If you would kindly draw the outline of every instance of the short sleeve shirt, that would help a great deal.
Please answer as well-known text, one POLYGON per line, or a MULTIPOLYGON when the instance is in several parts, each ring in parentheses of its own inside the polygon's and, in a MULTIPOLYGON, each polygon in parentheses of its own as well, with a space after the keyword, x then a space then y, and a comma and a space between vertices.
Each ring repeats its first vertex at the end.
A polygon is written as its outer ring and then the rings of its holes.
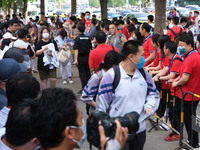
MULTIPOLYGON (((163 67, 168 67, 169 65, 170 60, 166 55, 161 62, 161 69, 165 68, 163 67)), ((167 89, 167 85, 166 81, 162 81, 162 87, 163 89, 167 89)))
MULTIPOLYGON (((151 52, 156 51, 156 47, 155 49, 152 45, 152 36, 150 35, 145 39, 144 40, 143 47, 144 51, 144 55, 145 59, 149 57, 151 52)), ((146 66, 152 63, 154 60, 151 61, 144 64, 146 65, 143 66, 146 66)))
POLYGON ((161 51, 159 50, 156 54, 154 60, 153 67, 157 67, 158 66, 161 59, 161 51))
MULTIPOLYGON (((52 41, 50 38, 48 42, 44 42, 43 40, 38 41, 35 48, 36 53, 37 51, 42 49, 42 46, 46 45, 53 42, 54 46, 55 46, 55 50, 58 51, 58 47, 56 42, 53 40, 52 41)), ((44 57, 44 53, 40 53, 42 54, 38 55, 38 70, 41 71, 48 71, 49 70, 49 66, 44 66, 43 57, 44 57)))
POLYGON ((114 46, 118 49, 120 54, 121 54, 122 48, 121 44, 122 40, 121 42, 121 37, 127 38, 126 37, 124 34, 120 33, 118 33, 115 37, 111 36, 113 37, 110 37, 111 43, 110 44, 114 46))
MULTIPOLYGON (((177 26, 175 26, 170 29, 173 30, 178 36, 180 33, 181 27, 177 26)), ((167 34, 170 38, 172 42, 173 40, 174 42, 175 35, 169 30, 168 29, 167 34)), ((182 28, 182 32, 185 32, 184 28, 183 30, 182 28)))
MULTIPOLYGON (((180 71, 180 70, 182 63, 179 59, 178 61, 177 58, 182 58, 180 56, 176 54, 172 60, 171 61, 169 69, 169 72, 173 72, 173 73, 177 74, 177 77, 179 75, 180 71)), ((177 96, 179 96, 179 92, 180 92, 178 87, 176 88, 175 89, 176 89, 175 92, 175 96, 179 97, 177 96)), ((171 95, 174 96, 174 92, 174 88, 171 87, 171 95)))
MULTIPOLYGON (((184 93, 188 91, 189 91, 196 94, 200 95, 200 79, 199 75, 200 65, 200 55, 196 52, 198 51, 191 51, 185 58, 182 64, 180 71, 180 77, 182 77, 184 73, 185 74, 191 75, 189 77, 189 80, 183 85, 181 87, 184 93)), ((188 94, 185 98, 185 101, 192 101, 192 96, 188 94)), ((200 100, 197 98, 195 96, 193 100, 200 100)), ((181 98, 181 96, 179 93, 179 98, 181 98)))

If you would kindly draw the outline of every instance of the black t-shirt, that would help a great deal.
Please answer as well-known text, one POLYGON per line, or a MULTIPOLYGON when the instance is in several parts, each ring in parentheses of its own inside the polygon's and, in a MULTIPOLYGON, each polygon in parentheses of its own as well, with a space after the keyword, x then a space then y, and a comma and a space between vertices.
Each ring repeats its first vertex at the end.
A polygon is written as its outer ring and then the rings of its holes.
MULTIPOLYGON (((46 45, 53 42, 54 46, 55 46, 55 50, 58 51, 58 47, 56 42, 52 39, 51 41, 51 38, 48 42, 44 42, 43 40, 38 41, 36 44, 35 50, 37 53, 37 50, 41 50, 42 48, 42 46, 46 45)), ((44 66, 43 57, 44 57, 44 53, 40 53, 42 54, 38 55, 38 70, 43 71, 48 71, 49 70, 49 66, 47 65, 48 66, 44 66)))
POLYGON ((73 48, 74 50, 78 49, 79 51, 78 56, 87 56, 87 55, 89 56, 90 51, 92 47, 91 41, 89 37, 84 35, 85 34, 79 34, 74 40, 74 44, 73 48))

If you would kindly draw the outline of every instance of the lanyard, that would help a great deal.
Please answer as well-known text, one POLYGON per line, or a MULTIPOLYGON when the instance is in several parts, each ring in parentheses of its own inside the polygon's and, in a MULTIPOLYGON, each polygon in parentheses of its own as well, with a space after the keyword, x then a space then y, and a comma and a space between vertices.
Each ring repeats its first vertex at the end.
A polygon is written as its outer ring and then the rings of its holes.
POLYGON ((149 34, 149 36, 148 36, 144 39, 144 43, 143 44, 153 35, 149 34))

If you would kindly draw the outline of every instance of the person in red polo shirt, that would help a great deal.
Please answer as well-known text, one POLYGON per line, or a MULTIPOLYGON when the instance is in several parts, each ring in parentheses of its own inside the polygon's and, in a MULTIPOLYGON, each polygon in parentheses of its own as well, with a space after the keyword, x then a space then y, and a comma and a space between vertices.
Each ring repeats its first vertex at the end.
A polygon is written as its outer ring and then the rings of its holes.
POLYGON ((144 67, 150 64, 154 61, 156 50, 157 49, 152 46, 152 36, 150 32, 151 28, 151 26, 147 23, 143 23, 142 25, 141 23, 140 30, 141 36, 145 37, 144 38, 143 48, 144 50, 145 63, 144 67))
POLYGON ((106 40, 106 34, 102 31, 98 31, 95 36, 96 41, 98 45, 97 47, 90 52, 89 57, 89 66, 91 71, 95 71, 95 72, 99 69, 99 65, 101 64, 104 59, 105 56, 108 51, 114 50, 118 52, 119 52, 117 48, 113 46, 113 48, 111 45, 105 44, 106 40))
MULTIPOLYGON (((164 50, 165 55, 170 59, 169 65, 162 73, 164 74, 158 74, 154 79, 154 81, 158 81, 159 79, 163 81, 168 81, 168 80, 176 78, 178 76, 179 76, 180 69, 182 62, 182 61, 181 57, 177 54, 176 55, 177 48, 177 44, 172 41, 169 41, 165 43, 164 50)), ((175 103, 174 114, 174 118, 173 115, 173 102, 174 101, 170 101, 169 110, 169 118, 172 124, 172 127, 176 129, 179 133, 180 131, 180 105, 181 101, 178 97, 179 93, 179 89, 177 88, 175 88, 175 92, 174 93, 174 88, 171 87, 171 84, 170 87, 172 97, 176 96, 175 97, 175 103)), ((175 141, 180 139, 180 136, 175 133, 176 132, 172 132, 168 135, 170 136, 165 137, 165 140, 168 141, 175 141)), ((172 100, 172 98, 170 99, 172 100)))
POLYGON ((91 12, 87 11, 85 13, 85 28, 88 33, 90 29, 90 23, 91 21, 90 16, 91 18, 90 13, 91 12))
POLYGON ((177 26, 179 23, 179 17, 175 16, 174 16, 171 21, 171 23, 173 27, 167 30, 167 36, 168 34, 172 42, 173 41, 175 40, 175 36, 180 34, 181 33, 186 31, 179 26, 177 26))
MULTIPOLYGON (((178 51, 179 53, 184 55, 184 60, 181 67, 180 72, 180 76, 176 78, 172 84, 173 89, 174 88, 180 86, 183 91, 183 94, 188 91, 200 95, 200 80, 199 76, 200 64, 200 56, 197 52, 197 51, 193 49, 194 45, 194 42, 192 37, 191 37, 186 33, 182 33, 180 36, 180 40, 178 46, 178 51)), ((199 101, 200 100, 196 97, 193 98, 194 102, 192 104, 192 97, 191 95, 187 95, 184 100, 184 123, 185 121, 186 130, 188 134, 188 140, 190 145, 194 148, 199 148, 199 143, 198 145, 199 139, 198 132, 192 130, 193 134, 192 141, 191 140, 191 134, 192 136, 191 129, 192 116, 193 114, 196 118, 196 109, 199 101), (191 107, 191 106, 193 105, 193 111, 191 107)), ((181 94, 179 94, 179 98, 182 99, 181 94)))

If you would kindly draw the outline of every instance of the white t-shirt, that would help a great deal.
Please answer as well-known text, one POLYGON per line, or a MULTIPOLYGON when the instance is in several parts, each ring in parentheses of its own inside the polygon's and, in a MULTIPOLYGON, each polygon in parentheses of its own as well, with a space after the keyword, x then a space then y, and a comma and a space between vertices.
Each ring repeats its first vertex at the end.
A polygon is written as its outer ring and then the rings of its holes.
POLYGON ((5 128, 1 128, 0 131, 0 150, 13 150, 7 146, 2 142, 2 138, 5 134, 5 128))
POLYGON ((7 121, 8 116, 10 109, 5 106, 4 105, 3 109, 0 110, 0 128, 3 128, 5 125, 7 121))
POLYGON ((0 50, 0 61, 2 59, 5 53, 9 48, 10 47, 6 45, 3 50, 0 50))

